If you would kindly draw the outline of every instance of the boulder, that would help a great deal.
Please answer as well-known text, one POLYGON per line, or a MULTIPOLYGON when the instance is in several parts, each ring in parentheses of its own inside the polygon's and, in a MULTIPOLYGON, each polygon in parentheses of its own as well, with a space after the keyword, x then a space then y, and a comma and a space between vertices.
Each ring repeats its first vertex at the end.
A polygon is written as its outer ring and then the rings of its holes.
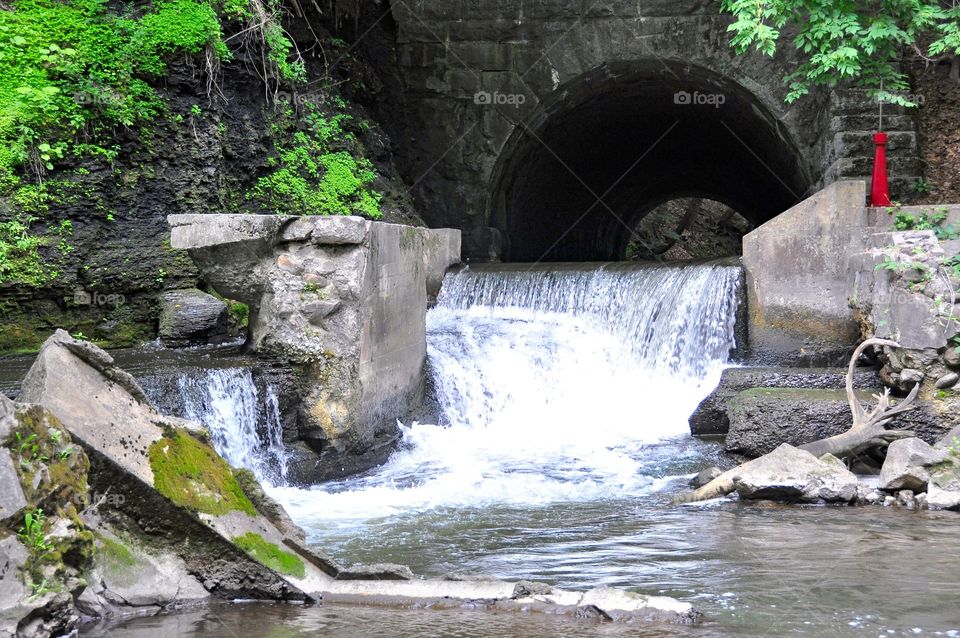
MULTIPOLYGON (((726 451, 756 457, 767 453, 784 443, 799 446, 842 433, 848 430, 852 424, 852 417, 844 390, 765 388, 753 388, 739 393, 728 401, 729 429, 725 443, 726 451)), ((921 439, 929 443, 937 441, 951 425, 950 416, 940 414, 933 402, 918 400, 915 409, 896 416, 890 425, 890 429, 902 429, 912 431, 921 439)), ((856 394, 864 405, 874 405, 873 391, 861 390, 856 394)))
POLYGON ((7 448, 0 448, 0 485, 4 486, 0 492, 0 525, 8 525, 21 518, 21 513, 27 504, 15 465, 16 462, 7 448))
POLYGON ((947 461, 937 466, 930 468, 930 479, 927 492, 927 504, 929 509, 936 510, 960 510, 960 462, 955 456, 950 455, 947 461))
POLYGON ((198 289, 184 289, 165 292, 161 298, 161 310, 159 322, 159 338, 164 345, 174 347, 221 342, 228 337, 228 315, 226 303, 198 289))
MULTIPOLYGON (((846 371, 839 368, 728 368, 723 371, 719 384, 700 404, 689 418, 691 434, 697 436, 726 434, 729 428, 728 409, 728 401, 742 391, 757 388, 828 389, 844 389, 846 371)), ((879 387, 880 383, 877 371, 872 368, 858 368, 854 377, 855 387, 879 387)))
POLYGON ((0 393, 0 443, 6 440, 13 428, 15 421, 14 416, 15 406, 12 400, 2 393, 0 393))
POLYGON ((0 637, 15 636, 18 622, 30 610, 27 601, 31 591, 19 576, 19 572, 24 568, 29 556, 27 549, 20 543, 16 537, 11 535, 0 539, 0 637))
POLYGON ((834 502, 849 503, 858 497, 858 479, 837 459, 828 455, 819 460, 811 454, 787 444, 783 444, 765 456, 748 462, 740 467, 734 479, 734 487, 741 498, 754 500, 759 499, 792 502, 834 502))
POLYGON ((944 451, 935 449, 925 442, 916 438, 910 438, 893 441, 888 447, 886 457, 880 473, 879 482, 880 489, 891 491, 907 490, 917 493, 926 491, 930 475, 928 468, 945 460, 947 455, 944 451))

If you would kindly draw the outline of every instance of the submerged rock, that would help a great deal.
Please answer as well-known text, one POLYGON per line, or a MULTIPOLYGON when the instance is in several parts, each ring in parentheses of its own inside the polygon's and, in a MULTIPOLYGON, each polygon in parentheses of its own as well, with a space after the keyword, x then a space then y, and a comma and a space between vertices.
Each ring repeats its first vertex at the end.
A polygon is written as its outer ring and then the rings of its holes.
POLYGON ((784 443, 771 453, 741 465, 733 480, 736 493, 743 499, 760 499, 793 502, 835 502, 848 503, 855 500, 858 494, 858 480, 837 458, 827 455, 819 460, 811 454, 784 443))

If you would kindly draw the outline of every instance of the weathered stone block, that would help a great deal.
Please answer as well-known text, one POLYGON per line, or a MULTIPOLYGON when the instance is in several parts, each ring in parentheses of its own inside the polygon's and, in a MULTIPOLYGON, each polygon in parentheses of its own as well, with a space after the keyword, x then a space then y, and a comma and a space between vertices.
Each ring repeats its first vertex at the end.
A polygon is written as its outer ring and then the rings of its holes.
MULTIPOLYGON (((819 389, 756 388, 739 393, 728 401, 729 430, 725 444, 725 450, 754 457, 766 454, 785 442, 797 446, 845 432, 853 423, 845 391, 819 389)), ((951 425, 938 414, 931 402, 921 402, 917 408, 896 416, 889 427, 913 431, 922 439, 930 443, 939 439, 951 425)), ((870 405, 873 392, 860 389, 857 394, 863 404, 870 405)))
MULTIPOLYGON (((846 371, 838 368, 729 368, 723 371, 719 384, 700 404, 689 419, 691 433, 696 436, 726 434, 729 428, 728 409, 727 402, 741 392, 754 388, 833 389, 840 389, 844 388, 846 371)), ((872 368, 858 368, 854 376, 854 387, 880 387, 880 380, 876 370, 872 368)))
POLYGON ((865 203, 865 184, 861 182, 836 182, 748 234, 743 241, 743 261, 748 289, 750 349, 751 356, 759 362, 776 362, 782 364, 815 354, 840 364, 860 338, 859 328, 847 303, 850 290, 849 257, 863 250, 867 221, 865 203))
POLYGON ((16 462, 7 448, 0 448, 0 488, 0 524, 6 524, 20 518, 21 511, 28 506, 15 465, 16 462))

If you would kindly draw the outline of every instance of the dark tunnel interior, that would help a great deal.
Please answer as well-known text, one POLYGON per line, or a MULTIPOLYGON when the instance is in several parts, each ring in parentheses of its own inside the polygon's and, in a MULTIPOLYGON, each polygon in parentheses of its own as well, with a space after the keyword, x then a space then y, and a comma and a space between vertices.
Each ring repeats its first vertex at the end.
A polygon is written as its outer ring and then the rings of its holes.
POLYGON ((785 129, 747 89, 702 67, 652 60, 601 67, 558 90, 556 99, 545 103, 531 122, 518 128, 504 150, 506 158, 499 169, 491 205, 491 224, 502 232, 504 262, 623 260, 643 218, 666 202, 680 198, 707 198, 730 208, 756 227, 801 200, 811 186, 810 174, 785 129))

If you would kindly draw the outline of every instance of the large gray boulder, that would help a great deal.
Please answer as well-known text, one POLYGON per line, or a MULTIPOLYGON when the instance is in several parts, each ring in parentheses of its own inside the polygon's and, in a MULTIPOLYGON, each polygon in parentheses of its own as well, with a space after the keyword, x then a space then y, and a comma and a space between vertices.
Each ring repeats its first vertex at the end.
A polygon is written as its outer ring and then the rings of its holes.
POLYGON ((221 342, 228 337, 228 316, 226 303, 198 289, 184 289, 165 292, 161 298, 161 312, 159 322, 159 338, 163 344, 172 347, 221 342))
POLYGON ((0 539, 0 638, 13 637, 16 633, 16 627, 19 622, 30 610, 27 600, 30 594, 30 590, 20 577, 19 573, 25 566, 29 556, 27 549, 19 542, 16 536, 11 535, 0 539))
MULTIPOLYGON (((727 434, 729 427, 728 402, 741 392, 756 388, 827 389, 844 389, 846 370, 838 368, 777 368, 773 367, 761 368, 735 367, 723 370, 719 384, 699 405, 689 419, 691 433, 695 436, 707 436, 727 434)), ((872 368, 857 368, 854 377, 855 387, 880 387, 880 381, 876 370, 872 368)))
POLYGON ((818 459, 811 454, 784 443, 771 453, 742 465, 734 478, 735 489, 741 498, 754 500, 759 499, 792 502, 834 502, 849 503, 857 498, 858 480, 837 458, 828 456, 818 459))
MULTIPOLYGON (((783 443, 799 446, 845 432, 852 426, 852 417, 845 392, 841 390, 766 388, 753 388, 739 393, 728 401, 729 429, 725 443, 726 451, 756 458, 775 449, 783 443)), ((929 443, 939 440, 951 425, 950 416, 941 414, 932 401, 917 401, 918 408, 896 416, 888 427, 912 431, 921 439, 929 443)), ((865 406, 875 404, 874 391, 860 390, 856 395, 865 406)))
POLYGON ((929 467, 943 462, 947 457, 947 453, 936 449, 925 442, 916 438, 910 438, 894 441, 888 446, 885 460, 883 464, 879 478, 879 488, 888 491, 910 490, 916 493, 925 492, 930 478, 929 467))

